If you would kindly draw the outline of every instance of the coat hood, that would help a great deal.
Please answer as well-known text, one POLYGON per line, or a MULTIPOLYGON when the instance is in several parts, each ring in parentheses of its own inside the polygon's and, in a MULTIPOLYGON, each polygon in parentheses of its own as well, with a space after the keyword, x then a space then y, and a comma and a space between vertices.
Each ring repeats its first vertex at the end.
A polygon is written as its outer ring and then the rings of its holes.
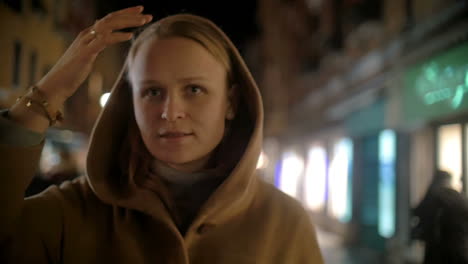
MULTIPOLYGON (((263 110, 260 92, 253 78, 240 54, 228 37, 213 23, 203 18, 191 15, 174 15, 154 23, 160 23, 169 19, 181 19, 188 18, 200 21, 214 28, 216 32, 220 34, 227 44, 232 62, 233 71, 236 76, 238 86, 239 102, 236 116, 232 123, 229 135, 230 139, 222 149, 223 156, 232 154, 235 164, 227 177, 204 206, 208 214, 212 214, 222 218, 234 214, 252 199, 253 189, 257 181, 255 174, 257 161, 260 154, 262 142, 263 110)), ((153 214, 158 214, 158 209, 154 207, 157 199, 155 195, 140 187, 119 170, 119 154, 121 150, 129 129, 129 120, 133 120, 133 116, 131 87, 126 77, 127 62, 123 67, 111 91, 109 99, 100 114, 96 122, 92 133, 87 160, 87 179, 94 193, 105 203, 143 211, 153 214)))

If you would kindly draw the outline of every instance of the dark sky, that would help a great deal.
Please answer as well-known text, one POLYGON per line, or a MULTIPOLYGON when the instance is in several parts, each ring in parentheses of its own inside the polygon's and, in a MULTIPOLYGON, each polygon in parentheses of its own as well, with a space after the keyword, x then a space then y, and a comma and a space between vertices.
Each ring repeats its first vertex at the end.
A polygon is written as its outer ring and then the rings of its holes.
POLYGON ((246 40, 254 36, 258 31, 258 27, 256 21, 256 0, 233 0, 229 1, 221 0, 216 1, 178 0, 117 0, 113 1, 98 1, 98 16, 102 16, 109 12, 127 7, 138 5, 144 5, 145 9, 144 13, 152 14, 156 19, 164 17, 168 15, 184 12, 200 15, 209 18, 224 30, 237 46, 241 49, 246 40))

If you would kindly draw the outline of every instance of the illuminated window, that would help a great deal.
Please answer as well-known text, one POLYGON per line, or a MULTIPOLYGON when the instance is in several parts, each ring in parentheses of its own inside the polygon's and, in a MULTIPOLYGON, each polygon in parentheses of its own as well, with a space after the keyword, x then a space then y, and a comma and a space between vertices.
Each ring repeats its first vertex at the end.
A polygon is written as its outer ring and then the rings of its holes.
POLYGON ((351 220, 352 214, 351 175, 352 153, 352 141, 349 139, 342 139, 335 144, 333 150, 333 157, 331 160, 329 168, 329 187, 328 206, 330 214, 341 222, 347 222, 351 220))
POLYGON ((452 124, 450 125, 445 125, 438 128, 437 134, 438 144, 437 163, 437 167, 442 170, 449 172, 452 176, 452 187, 455 189, 460 191, 462 188, 461 176, 462 174, 462 141, 462 128, 460 124, 452 124))
POLYGON ((297 153, 293 152, 286 152, 283 157, 281 168, 281 172, 279 182, 280 180, 280 189, 287 194, 293 197, 297 198, 297 193, 299 180, 303 172, 304 168, 304 161, 297 153))
POLYGON ((316 146, 310 149, 308 153, 307 165, 305 173, 305 200, 307 207, 313 210, 319 210, 323 209, 325 203, 326 187, 326 176, 327 172, 326 170, 327 166, 326 153, 325 148, 316 146))
POLYGON ((396 185, 395 172, 396 150, 396 135, 394 131, 390 130, 383 130, 379 136, 379 181, 378 188, 379 206, 378 231, 381 236, 388 238, 393 236, 395 232, 395 226, 396 220, 395 216, 396 206, 396 185))

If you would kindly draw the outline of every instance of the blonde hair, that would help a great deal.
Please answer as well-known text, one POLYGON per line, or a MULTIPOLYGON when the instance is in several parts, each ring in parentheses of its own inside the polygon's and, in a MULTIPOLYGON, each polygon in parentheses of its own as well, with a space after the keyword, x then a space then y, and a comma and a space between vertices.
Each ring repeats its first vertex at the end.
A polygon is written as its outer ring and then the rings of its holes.
MULTIPOLYGON (((142 43, 151 39, 165 39, 173 37, 180 37, 192 40, 200 44, 221 63, 225 67, 227 74, 227 83, 230 90, 233 85, 236 78, 234 71, 233 60, 234 55, 232 49, 223 33, 210 21, 201 17, 185 14, 181 14, 165 18, 147 26, 136 38, 133 42, 128 54, 126 66, 127 80, 131 80, 128 75, 133 64, 137 52, 142 43)), ((134 116, 132 115, 129 121, 129 127, 127 137, 120 154, 122 169, 123 173, 128 173, 129 179, 133 179, 138 184, 145 184, 145 175, 149 172, 150 164, 152 157, 142 141, 134 116)))
POLYGON ((206 19, 196 16, 184 14, 171 16, 151 24, 144 29, 133 42, 127 58, 127 74, 129 73, 129 69, 132 67, 135 56, 141 44, 149 39, 164 39, 174 37, 180 37, 189 39, 194 41, 201 45, 225 67, 228 78, 228 84, 232 84, 234 78, 233 73, 231 49, 222 34, 212 22, 206 19))

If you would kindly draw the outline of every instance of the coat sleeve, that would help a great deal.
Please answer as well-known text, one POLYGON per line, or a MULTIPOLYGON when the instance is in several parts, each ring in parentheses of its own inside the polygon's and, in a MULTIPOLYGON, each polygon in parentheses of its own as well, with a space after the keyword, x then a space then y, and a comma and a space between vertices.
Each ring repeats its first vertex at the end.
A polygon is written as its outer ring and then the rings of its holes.
POLYGON ((8 110, 0 110, 0 144, 5 145, 22 147, 38 145, 44 140, 46 134, 33 131, 26 128, 8 119, 8 110))
POLYGON ((22 147, 0 144, 0 206, 1 210, 0 225, 0 263, 57 263, 60 258, 59 253, 63 227, 63 214, 62 207, 54 192, 60 195, 58 187, 52 187, 45 191, 48 195, 40 194, 24 200, 24 193, 36 171, 43 145, 43 143, 28 147, 22 147))

